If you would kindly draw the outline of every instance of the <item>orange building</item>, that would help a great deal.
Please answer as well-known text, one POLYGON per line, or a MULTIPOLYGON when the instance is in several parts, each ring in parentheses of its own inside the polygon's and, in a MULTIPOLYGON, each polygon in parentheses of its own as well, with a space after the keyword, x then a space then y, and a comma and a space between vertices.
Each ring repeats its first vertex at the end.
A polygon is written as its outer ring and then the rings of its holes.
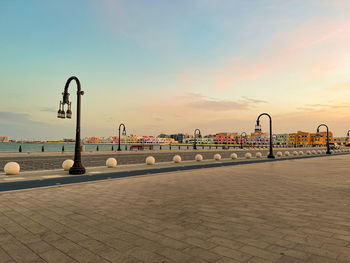
MULTIPOLYGON (((327 143, 327 133, 325 130, 324 132, 314 133, 311 134, 311 143, 309 144, 320 145, 326 145, 327 143)), ((329 142, 335 143, 334 142, 334 138, 332 132, 329 132, 329 142)))
POLYGON ((296 135, 296 144, 299 145, 310 145, 311 143, 311 138, 310 133, 306 132, 298 131, 296 135))
MULTIPOLYGON (((291 145, 302 145, 306 146, 307 145, 326 145, 327 137, 327 132, 312 133, 299 131, 296 133, 292 133, 288 135, 288 144, 291 145)), ((334 142, 334 140, 332 132, 329 132, 329 138, 330 142, 334 142)))

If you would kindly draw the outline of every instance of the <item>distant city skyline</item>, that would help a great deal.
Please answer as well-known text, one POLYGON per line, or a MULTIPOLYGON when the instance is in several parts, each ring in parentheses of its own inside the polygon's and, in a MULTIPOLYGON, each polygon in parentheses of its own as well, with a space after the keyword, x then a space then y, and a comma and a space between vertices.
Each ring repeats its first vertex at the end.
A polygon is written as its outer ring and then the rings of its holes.
MULTIPOLYGON (((82 137, 117 135, 118 124, 124 122, 128 133, 156 135, 182 132, 192 134, 195 128, 200 128, 203 134, 234 131, 251 133, 254 129, 256 118, 262 112, 269 112, 273 119, 273 132, 277 134, 300 131, 315 132, 319 123, 326 123, 336 137, 345 136, 350 127, 350 104, 347 99, 350 93, 350 2, 339 0, 301 0, 289 1, 269 0, 233 1, 225 0, 211 1, 207 0, 151 1, 102 0, 48 1, 2 0, 0 4, 0 24, 2 29, 0 82, 1 101, 0 106, 0 136, 8 136, 12 139, 51 139, 74 138, 75 117, 71 120, 61 120, 56 118, 61 93, 67 78, 75 74, 80 80, 85 94, 82 99, 82 137)), ((76 113, 76 94, 73 83, 70 90, 72 103, 73 118, 76 113)), ((262 131, 268 132, 268 120, 262 119, 262 131)))

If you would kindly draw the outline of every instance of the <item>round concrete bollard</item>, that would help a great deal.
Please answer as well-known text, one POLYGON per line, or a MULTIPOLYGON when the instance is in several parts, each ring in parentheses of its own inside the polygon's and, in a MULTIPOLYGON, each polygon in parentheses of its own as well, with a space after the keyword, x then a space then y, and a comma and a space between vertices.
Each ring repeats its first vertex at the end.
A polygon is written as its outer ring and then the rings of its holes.
POLYGON ((318 154, 322 154, 322 150, 318 150, 317 153, 318 154))
POLYGON ((290 156, 290 152, 289 151, 285 151, 284 154, 286 156, 290 156))
POLYGON ((311 153, 315 155, 316 154, 317 154, 316 150, 312 150, 311 153))
POLYGON ((173 162, 176 163, 180 163, 182 160, 180 155, 175 155, 173 158, 173 162))
POLYGON ((62 168, 65 170, 63 171, 69 171, 72 166, 73 166, 74 162, 73 160, 69 159, 65 160, 62 164, 62 168))
POLYGON ((304 155, 304 152, 303 151, 299 151, 299 155, 302 155, 300 156, 304 155))
POLYGON ((155 163, 155 158, 152 156, 148 156, 146 159, 146 164, 149 165, 154 165, 155 163))
POLYGON ((282 157, 283 155, 283 153, 279 151, 280 152, 277 152, 276 156, 278 157, 282 157))
POLYGON ((261 152, 257 152, 255 156, 257 158, 262 158, 262 153, 261 152))
POLYGON ((231 159, 237 159, 238 157, 236 153, 233 153, 230 155, 231 159))
POLYGON ((311 151, 307 151, 306 153, 307 155, 311 155, 311 151))
POLYGON ((298 152, 297 151, 293 151, 293 155, 296 156, 298 156, 298 152))
POLYGON ((218 161, 221 160, 221 155, 219 154, 215 154, 214 156, 214 160, 218 161))
POLYGON ((201 154, 197 154, 195 157, 195 159, 198 163, 199 162, 203 160, 203 156, 201 154))
POLYGON ((326 150, 322 150, 322 153, 325 154, 328 152, 326 150))
POLYGON ((114 158, 108 158, 106 161, 106 166, 109 168, 116 168, 117 166, 117 160, 114 158))
POLYGON ((252 158, 252 154, 250 153, 246 153, 245 156, 246 159, 248 159, 252 158))
POLYGON ((6 174, 7 175, 18 175, 20 171, 20 165, 16 162, 8 162, 10 163, 6 163, 6 165, 4 167, 4 171, 6 174))

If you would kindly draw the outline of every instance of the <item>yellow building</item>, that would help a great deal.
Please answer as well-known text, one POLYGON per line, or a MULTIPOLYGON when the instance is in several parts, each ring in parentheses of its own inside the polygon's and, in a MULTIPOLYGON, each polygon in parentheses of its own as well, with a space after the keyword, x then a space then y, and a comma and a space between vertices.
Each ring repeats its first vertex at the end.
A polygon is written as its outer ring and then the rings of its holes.
MULTIPOLYGON (((327 133, 325 130, 324 132, 314 133, 311 134, 311 144, 320 145, 326 145, 327 143, 327 133)), ((329 132, 329 142, 334 143, 334 140, 332 132, 329 132)))
POLYGON ((311 144, 311 140, 310 133, 306 132, 298 131, 296 135, 296 144, 299 145, 309 145, 311 144))
POLYGON ((292 134, 288 134, 288 145, 295 145, 296 143, 297 134, 295 133, 290 133, 292 134))

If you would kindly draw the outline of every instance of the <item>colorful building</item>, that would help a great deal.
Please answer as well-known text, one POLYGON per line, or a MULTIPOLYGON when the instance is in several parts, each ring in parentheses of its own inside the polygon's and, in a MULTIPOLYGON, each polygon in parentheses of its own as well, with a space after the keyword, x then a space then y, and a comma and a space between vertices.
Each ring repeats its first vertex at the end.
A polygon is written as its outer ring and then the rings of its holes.
POLYGON ((289 138, 288 134, 275 134, 273 137, 273 143, 276 145, 287 145, 288 143, 288 136, 289 138))
POLYGON ((236 144, 236 135, 238 134, 228 133, 219 133, 215 135, 213 139, 215 145, 216 144, 236 144))
POLYGON ((269 144, 269 137, 267 133, 259 132, 253 132, 255 133, 251 133, 251 134, 247 139, 247 143, 251 145, 265 145, 269 144))

